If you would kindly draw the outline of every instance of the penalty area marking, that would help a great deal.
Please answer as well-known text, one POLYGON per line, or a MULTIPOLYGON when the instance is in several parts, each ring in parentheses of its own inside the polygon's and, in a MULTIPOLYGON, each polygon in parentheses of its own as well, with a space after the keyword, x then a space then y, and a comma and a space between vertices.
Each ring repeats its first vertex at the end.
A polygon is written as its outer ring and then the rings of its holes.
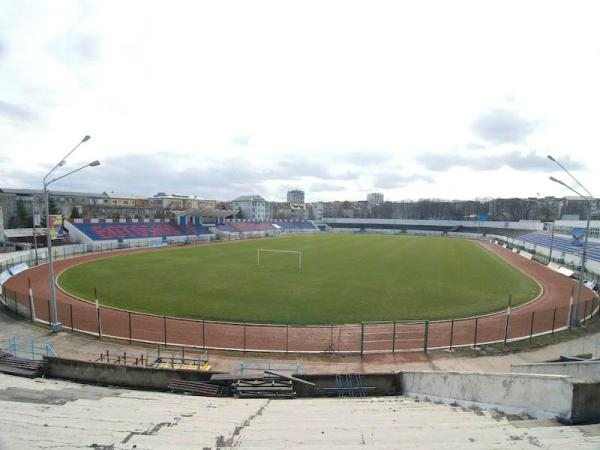
POLYGON ((267 249, 257 248, 257 265, 260 265, 260 256, 261 252, 281 253, 285 253, 296 254, 299 256, 299 260, 298 267, 300 270, 302 267, 302 252, 300 251, 286 250, 279 250, 267 249))

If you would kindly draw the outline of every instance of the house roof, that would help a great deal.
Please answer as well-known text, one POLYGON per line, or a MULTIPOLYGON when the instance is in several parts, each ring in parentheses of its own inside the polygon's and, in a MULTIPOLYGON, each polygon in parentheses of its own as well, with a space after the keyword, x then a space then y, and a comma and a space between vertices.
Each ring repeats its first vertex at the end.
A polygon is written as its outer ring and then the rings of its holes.
POLYGON ((144 200, 148 200, 148 197, 146 196, 130 194, 118 193, 113 192, 109 193, 104 193, 107 197, 111 198, 122 199, 127 199, 144 200))
MULTIPOLYGON (((50 194, 54 195, 67 196, 95 197, 107 197, 107 193, 91 193, 81 192, 65 191, 49 190, 50 194)), ((24 189, 4 188, 0 188, 0 193, 14 194, 37 195, 43 195, 44 191, 41 189, 24 189)))
POLYGON ((231 201, 236 202, 266 202, 266 200, 259 195, 242 195, 231 201))

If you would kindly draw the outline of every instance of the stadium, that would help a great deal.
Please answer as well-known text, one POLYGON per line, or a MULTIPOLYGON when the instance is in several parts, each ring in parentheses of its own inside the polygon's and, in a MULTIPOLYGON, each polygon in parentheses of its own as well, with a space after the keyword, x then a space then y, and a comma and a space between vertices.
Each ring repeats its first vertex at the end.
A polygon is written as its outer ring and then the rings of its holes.
MULTIPOLYGON (((93 364, 57 358, 35 340, 24 344, 12 336, 9 346, 15 356, 27 346, 33 358, 45 352, 43 366, 36 366, 50 376, 85 382, 187 392, 203 396, 226 395, 236 383, 272 383, 280 399, 292 396, 314 396, 316 387, 305 390, 301 386, 319 386, 325 396, 398 395, 396 375, 338 374, 333 382, 330 375, 305 373, 303 356, 359 358, 362 366, 381 367, 368 358, 419 360, 418 356, 465 350, 474 351, 496 345, 504 347, 569 332, 576 317, 583 324, 595 322, 599 306, 594 290, 596 265, 600 260, 596 244, 590 243, 585 289, 577 302, 577 282, 572 277, 582 248, 571 238, 543 230, 542 224, 521 222, 417 221, 348 219, 300 220, 231 220, 229 210, 187 210, 168 220, 74 219, 63 223, 72 244, 53 248, 56 289, 56 320, 65 332, 90 337, 113 349, 101 352, 93 364), (211 368, 230 360, 218 352, 243 352, 234 375, 221 375, 211 368), (157 356, 130 356, 136 345, 157 346, 157 356), (131 375, 133 368, 169 372, 163 382, 149 374, 131 375), (114 345, 133 345, 122 355, 114 354, 114 345), (106 374, 104 366, 126 369, 130 372, 106 374)), ((555 416, 574 424, 596 416, 592 405, 554 412, 554 399, 535 407, 529 400, 515 399, 506 388, 518 375, 496 375, 486 381, 471 378, 491 375, 459 375, 452 386, 434 387, 437 378, 426 381, 427 373, 402 370, 402 392, 417 399, 448 398, 467 406, 491 403, 505 413, 516 412, 538 418, 555 416), (491 401, 488 389, 459 400, 466 384, 502 384, 502 398, 491 401)), ((36 262, 31 252, 3 263, 2 297, 5 311, 34 323, 54 325, 48 280, 47 254, 41 251, 36 262)), ((545 388, 538 375, 529 375, 524 385, 527 390, 545 388)), ((253 396, 270 398, 273 392, 252 384, 253 396)), ((8 370, 18 374, 24 370, 23 358, 16 367, 8 370)), ((538 369, 529 366, 523 369, 535 374, 538 369)))
POLYGON ((131 450, 194 449, 528 449, 600 449, 600 198, 595 198, 600 139, 594 119, 600 114, 597 5, 451 2, 201 2, 193 1, 105 2, 4 2, 0 19, 0 131, 0 450, 71 449, 131 450))

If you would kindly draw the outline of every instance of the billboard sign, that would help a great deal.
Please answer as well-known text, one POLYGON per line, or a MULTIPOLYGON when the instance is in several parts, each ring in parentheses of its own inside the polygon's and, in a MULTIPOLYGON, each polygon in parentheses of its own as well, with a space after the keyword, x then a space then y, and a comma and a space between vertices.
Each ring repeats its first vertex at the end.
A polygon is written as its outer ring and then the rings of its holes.
POLYGON ((51 239, 59 239, 63 237, 63 215, 49 215, 49 227, 51 239))
POLYGON ((586 229, 584 228, 577 228, 573 227, 572 232, 573 241, 572 242, 573 245, 583 246, 583 243, 585 235, 586 229))

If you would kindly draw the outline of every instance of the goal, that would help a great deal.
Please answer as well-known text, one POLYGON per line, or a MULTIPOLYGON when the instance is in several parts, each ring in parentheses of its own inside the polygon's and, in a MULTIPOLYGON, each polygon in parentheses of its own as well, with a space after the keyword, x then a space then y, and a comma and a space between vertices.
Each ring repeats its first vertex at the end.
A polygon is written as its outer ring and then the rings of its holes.
POLYGON ((302 252, 300 251, 286 250, 282 250, 266 249, 258 248, 257 251, 257 265, 260 265, 260 261, 261 253, 283 253, 294 254, 298 255, 298 268, 301 269, 302 267, 302 252))

